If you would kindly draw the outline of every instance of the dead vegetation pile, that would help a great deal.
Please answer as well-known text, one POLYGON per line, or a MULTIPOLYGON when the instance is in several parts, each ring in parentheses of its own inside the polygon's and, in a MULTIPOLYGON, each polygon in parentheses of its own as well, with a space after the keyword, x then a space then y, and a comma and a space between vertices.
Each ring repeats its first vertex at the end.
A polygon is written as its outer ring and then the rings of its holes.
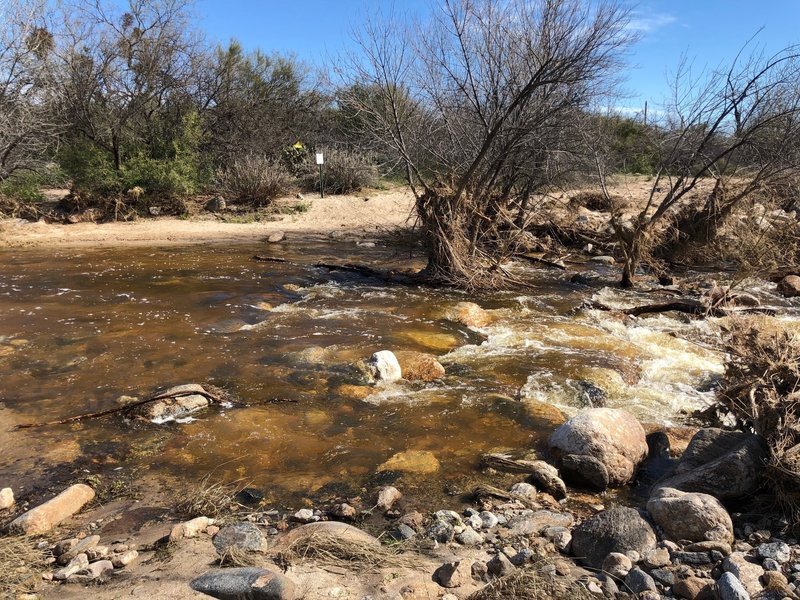
POLYGON ((389 567, 400 568, 405 567, 412 568, 415 564, 413 555, 405 552, 401 544, 385 545, 378 545, 364 541, 345 539, 331 534, 319 532, 299 539, 282 550, 276 557, 276 561, 285 568, 293 564, 311 559, 319 564, 352 570, 357 572, 372 571, 389 567))
POLYGON ((36 591, 42 582, 41 575, 46 568, 44 552, 36 549, 36 543, 30 538, 18 536, 10 536, 8 537, 0 537, 0 591, 3 598, 7 593, 9 597, 36 591))
POLYGON ((234 485, 212 481, 209 474, 193 487, 185 491, 175 507, 178 514, 189 519, 204 516, 218 519, 230 514, 235 509, 233 497, 238 491, 234 485))
POLYGON ((800 337, 782 328, 773 321, 761 317, 735 320, 728 330, 728 351, 730 356, 719 398, 724 407, 736 420, 739 427, 760 434, 766 441, 770 451, 770 460, 766 470, 766 478, 775 495, 776 500, 795 528, 800 524, 800 337))
POLYGON ((528 568, 518 570, 507 576, 495 580, 469 596, 468 600, 588 600, 594 597, 589 591, 578 582, 572 581, 562 581, 568 578, 553 578, 542 574, 535 568, 528 568))

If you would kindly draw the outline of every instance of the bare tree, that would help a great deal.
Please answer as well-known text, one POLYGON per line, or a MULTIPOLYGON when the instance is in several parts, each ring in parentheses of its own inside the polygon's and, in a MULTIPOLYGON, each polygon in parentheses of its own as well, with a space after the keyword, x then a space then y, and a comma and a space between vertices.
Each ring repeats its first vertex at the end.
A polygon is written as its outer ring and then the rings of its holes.
MULTIPOLYGON (((672 98, 665 108, 653 141, 658 149, 656 170, 645 206, 630 221, 617 214, 611 219, 625 259, 622 280, 623 287, 633 287, 636 270, 642 260, 654 255, 667 258, 688 245, 705 245, 714 239, 725 220, 742 201, 797 176, 800 163, 800 48, 792 46, 772 56, 754 54, 747 58, 737 57, 728 68, 693 77, 685 60, 675 76, 672 98), (693 192, 705 195, 700 202, 690 200, 693 192)), ((601 186, 610 202, 606 186, 609 165, 601 150, 596 154, 601 186)), ((603 145, 594 144, 595 152, 603 145)))
POLYGON ((11 0, 0 5, 0 181, 21 170, 37 170, 45 160, 63 126, 54 109, 59 96, 53 58, 56 41, 54 29, 47 17, 47 3, 43 0, 11 0))
POLYGON ((567 130, 575 123, 574 115, 609 84, 630 37, 626 28, 628 13, 614 2, 588 3, 577 0, 447 0, 427 24, 372 19, 358 38, 363 51, 348 67, 347 74, 370 94, 351 94, 347 100, 369 132, 402 161, 408 183, 416 197, 416 209, 428 247, 429 259, 426 275, 435 281, 467 287, 493 286, 503 275, 504 244, 498 243, 504 232, 520 230, 520 210, 530 196, 551 182, 555 164, 569 154, 567 130))

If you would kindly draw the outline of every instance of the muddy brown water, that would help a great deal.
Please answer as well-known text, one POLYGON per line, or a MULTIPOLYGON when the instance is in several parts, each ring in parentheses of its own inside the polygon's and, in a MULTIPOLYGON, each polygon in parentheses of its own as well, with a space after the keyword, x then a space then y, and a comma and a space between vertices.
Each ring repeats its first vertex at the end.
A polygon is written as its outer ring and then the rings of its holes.
POLYGON ((488 450, 539 450, 558 421, 558 409, 569 415, 588 402, 587 383, 604 391, 606 405, 628 407, 649 423, 680 424, 685 410, 701 407, 710 399, 710 385, 723 369, 721 355, 671 335, 676 329, 695 330, 712 325, 658 317, 631 327, 600 313, 573 310, 595 290, 574 286, 562 273, 531 271, 535 286, 530 291, 467 297, 458 292, 385 285, 353 275, 329 272, 309 265, 316 261, 382 261, 397 258, 390 250, 333 242, 265 248, 261 245, 4 252, 0 258, 0 483, 25 492, 56 471, 78 479, 99 470, 112 477, 132 473, 163 476, 180 485, 212 474, 213 479, 243 482, 264 492, 270 502, 292 503, 303 497, 354 495, 377 482, 400 479, 406 493, 443 499, 464 490, 477 477, 477 457, 488 450), (114 407, 119 395, 145 396, 159 388, 189 382, 210 382, 231 391, 244 405, 209 409, 187 422, 129 424, 117 416, 14 432, 8 430, 15 423, 45 421, 114 407), (353 383, 352 364, 381 349, 426 351, 438 355, 449 373, 443 381, 430 384, 403 383, 376 387, 367 398, 354 398, 343 384, 353 383), (491 311, 496 322, 475 331, 440 318, 440 310, 461 300, 473 300, 491 311), (376 473, 382 463, 398 452, 422 452, 441 466, 437 473, 376 473), (251 255, 270 253, 292 261, 286 264, 253 262, 251 255))

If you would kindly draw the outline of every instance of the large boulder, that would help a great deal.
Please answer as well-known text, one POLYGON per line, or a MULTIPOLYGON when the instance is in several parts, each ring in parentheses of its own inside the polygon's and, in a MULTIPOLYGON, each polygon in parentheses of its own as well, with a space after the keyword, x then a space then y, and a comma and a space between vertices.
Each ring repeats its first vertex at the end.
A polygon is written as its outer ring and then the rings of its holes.
POLYGON ((74 484, 47 502, 32 509, 18 517, 8 526, 12 532, 28 535, 39 535, 49 531, 61 522, 80 511, 82 507, 95 498, 95 493, 92 488, 84 484, 74 484))
POLYGON ((251 567, 220 569, 207 572, 191 581, 190 586, 193 590, 221 600, 294 600, 295 594, 295 584, 284 575, 267 569, 251 567))
POLYGON ((730 544, 733 540, 733 526, 730 516, 718 499, 707 494, 682 492, 671 488, 660 488, 647 504, 647 509, 654 521, 664 532, 667 538, 675 541, 686 540, 693 542, 712 541, 721 541, 730 544))
POLYGON ((615 507, 596 514, 574 529, 572 540, 572 554, 590 567, 601 569, 603 562, 610 552, 625 554, 631 551, 635 551, 642 555, 656 546, 657 538, 652 526, 635 509, 624 507, 615 507))
POLYGON ((794 275, 787 275, 777 283, 777 290, 783 295, 791 298, 800 296, 800 276, 794 275))
POLYGON ((754 434, 730 431, 714 428, 707 428, 699 431, 695 434, 678 463, 673 474, 657 482, 654 487, 654 491, 660 488, 671 488, 687 492, 698 492, 708 494, 722 500, 741 498, 754 492, 760 487, 764 464, 768 456, 766 446, 762 438, 754 434))
POLYGON ((642 426, 632 414, 624 410, 605 408, 592 408, 581 412, 559 427, 551 436, 549 442, 550 451, 559 463, 560 471, 565 478, 600 489, 610 486, 623 485, 631 480, 637 467, 647 455, 646 435, 642 426))

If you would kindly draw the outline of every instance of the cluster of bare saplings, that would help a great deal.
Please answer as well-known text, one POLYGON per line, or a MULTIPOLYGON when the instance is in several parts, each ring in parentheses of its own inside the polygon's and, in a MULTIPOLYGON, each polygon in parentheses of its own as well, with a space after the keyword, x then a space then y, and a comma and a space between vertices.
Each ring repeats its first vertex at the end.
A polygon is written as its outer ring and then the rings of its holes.
MULTIPOLYGON (((593 3, 576 0, 444 0, 422 23, 398 14, 374 15, 357 34, 360 49, 330 67, 335 77, 316 77, 293 58, 245 52, 237 44, 212 48, 191 25, 191 7, 183 0, 131 0, 124 11, 113 3, 68 2, 58 8, 43 0, 14 0, 4 5, 0 49, 0 187, 6 208, 15 182, 56 165, 72 188, 69 209, 76 210, 112 198, 114 218, 126 213, 119 207, 146 202, 148 197, 176 198, 222 187, 240 198, 267 201, 307 169, 306 147, 331 147, 345 157, 339 165, 351 188, 369 184, 369 173, 403 178, 416 197, 416 212, 430 262, 421 276, 432 282, 476 289, 514 283, 503 266, 526 239, 547 237, 582 243, 585 237, 560 229, 547 198, 556 190, 578 185, 594 189, 610 214, 606 243, 623 262, 622 285, 632 286, 638 269, 662 274, 675 256, 713 247, 736 209, 751 203, 791 210, 797 183, 800 68, 796 46, 767 56, 751 41, 726 66, 693 74, 687 63, 673 76, 670 99, 646 124, 599 108, 613 105, 626 52, 635 39, 628 8, 615 0, 593 3), (634 207, 609 191, 609 181, 632 165, 650 177, 647 199, 634 207)), ((797 263, 796 229, 790 229, 772 248, 786 265, 797 263)))

